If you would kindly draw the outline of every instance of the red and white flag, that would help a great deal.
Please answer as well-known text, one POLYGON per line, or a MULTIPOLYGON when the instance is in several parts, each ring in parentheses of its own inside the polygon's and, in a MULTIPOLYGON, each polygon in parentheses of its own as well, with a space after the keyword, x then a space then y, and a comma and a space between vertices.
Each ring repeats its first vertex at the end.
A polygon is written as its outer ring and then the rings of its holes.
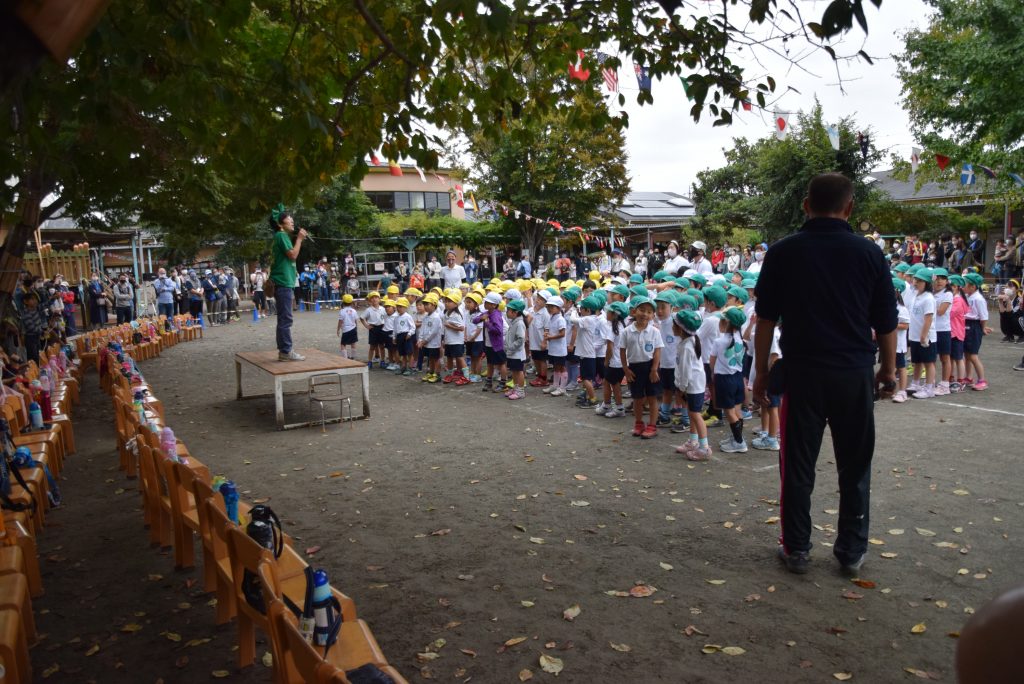
POLYGON ((574 65, 572 62, 568 66, 568 70, 570 78, 585 82, 589 79, 590 71, 582 67, 582 64, 585 54, 584 50, 577 50, 577 59, 574 65))
POLYGON ((425 183, 427 182, 424 171, 417 165, 414 167, 418 174, 422 182, 425 183))
POLYGON ((371 153, 371 164, 374 166, 381 166, 381 161, 379 157, 375 151, 371 153))
POLYGON ((916 174, 917 171, 920 164, 920 156, 922 152, 921 148, 913 147, 910 162, 911 160, 912 173, 916 174))
POLYGON ((459 208, 465 208, 463 188, 460 183, 454 186, 455 193, 456 205, 459 208))
POLYGON ((778 140, 785 140, 789 137, 790 130, 789 119, 792 113, 786 112, 775 112, 775 135, 778 140))

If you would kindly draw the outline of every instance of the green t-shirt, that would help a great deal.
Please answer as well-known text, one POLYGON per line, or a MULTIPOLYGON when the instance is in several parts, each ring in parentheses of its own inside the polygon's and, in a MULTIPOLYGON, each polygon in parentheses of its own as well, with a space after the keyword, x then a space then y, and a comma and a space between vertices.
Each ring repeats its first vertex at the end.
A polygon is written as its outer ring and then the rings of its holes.
POLYGON ((277 285, 284 287, 292 288, 296 286, 297 275, 296 262, 287 256, 287 252, 293 248, 293 244, 287 232, 280 230, 274 234, 272 246, 272 263, 270 273, 271 280, 277 285))

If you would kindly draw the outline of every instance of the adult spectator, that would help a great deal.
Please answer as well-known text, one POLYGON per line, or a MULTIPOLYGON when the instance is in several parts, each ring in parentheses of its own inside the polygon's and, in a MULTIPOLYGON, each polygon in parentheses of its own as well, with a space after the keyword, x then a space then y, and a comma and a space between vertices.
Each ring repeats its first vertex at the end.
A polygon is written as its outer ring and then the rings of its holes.
POLYGON ((918 239, 916 235, 908 235, 904 244, 904 250, 905 258, 909 257, 909 263, 914 264, 920 263, 924 260, 926 253, 926 249, 924 243, 918 239))
POLYGON ((826 423, 830 426, 839 480, 840 500, 834 554, 846 573, 858 573, 866 555, 869 525, 870 472, 875 439, 873 399, 878 384, 887 396, 895 389, 896 302, 888 266, 876 246, 854 233, 848 221, 853 209, 853 183, 841 174, 828 173, 812 178, 803 205, 807 220, 798 232, 777 242, 767 254, 756 288, 756 373, 754 397, 768 407, 770 394, 782 394, 780 459, 782 535, 779 556, 791 572, 801 574, 808 571, 811 529, 810 503, 815 479, 815 468, 826 423), (769 372, 768 361, 777 321, 785 321, 781 342, 782 357, 769 372), (875 344, 872 330, 879 349, 880 369, 874 373, 875 344))
MULTIPOLYGON (((195 270, 190 269, 184 282, 184 286, 188 295, 188 312, 193 319, 197 319, 202 315, 204 292, 201 280, 195 270)), ((261 295, 262 293, 262 283, 261 285, 261 295)))
POLYGON ((467 254, 464 259, 463 267, 466 274, 466 282, 471 285, 476 282, 479 270, 479 266, 475 258, 472 254, 467 254))
POLYGON ((559 258, 555 260, 554 265, 556 279, 560 282, 563 282, 570 277, 570 273, 573 265, 566 252, 562 252, 559 258))
POLYGON ((764 242, 755 246, 753 257, 753 261, 748 270, 751 273, 760 273, 767 250, 767 246, 764 242))
POLYGON ((107 323, 108 309, 113 296, 101 281, 98 272, 93 272, 86 290, 89 300, 89 318, 92 329, 96 329, 105 326, 107 323))
POLYGON ((741 256, 740 263, 741 270, 749 270, 750 265, 753 263, 753 257, 749 246, 745 246, 742 250, 741 256))
POLYGON ((880 235, 879 231, 875 230, 872 234, 872 238, 874 242, 880 250, 885 250, 886 246, 885 240, 880 235))
POLYGON ((481 281, 488 281, 493 278, 494 274, 491 258, 487 255, 484 254, 479 264, 479 277, 481 281))
POLYGON ((172 268, 170 272, 169 277, 174 283, 176 287, 174 298, 174 313, 178 315, 183 314, 187 312, 187 297, 183 287, 183 280, 182 275, 184 271, 179 272, 178 268, 172 268))
POLYGON ((293 320, 293 301, 297 275, 295 262, 307 233, 304 229, 298 229, 296 239, 293 244, 290 234, 295 232, 294 218, 286 212, 276 210, 269 222, 275 232, 272 243, 272 263, 270 275, 274 288, 277 321, 276 332, 276 339, 279 361, 302 361, 306 358, 293 350, 291 331, 293 320))
POLYGON ((729 251, 729 255, 726 260, 726 269, 727 273, 734 273, 739 270, 740 262, 740 255, 738 249, 735 247, 731 247, 729 251))
POLYGON ((596 265, 596 269, 605 277, 611 276, 611 259, 604 251, 600 251, 595 255, 594 260, 596 265))
POLYGON ((158 314, 166 317, 168 324, 174 315, 174 306, 175 298, 179 290, 179 286, 172 279, 168 277, 166 269, 161 267, 158 271, 158 277, 153 281, 153 285, 157 298, 157 302, 158 314))
POLYGON ((76 311, 75 304, 75 293, 71 288, 67 280, 60 274, 55 277, 55 284, 58 296, 61 298, 63 305, 62 314, 65 324, 65 332, 66 336, 72 336, 77 334, 75 315, 76 311))
POLYGON ((250 275, 250 280, 252 288, 252 300, 260 318, 266 318, 267 304, 266 295, 264 289, 267 278, 260 266, 256 266, 254 273, 250 275))
POLYGON ((466 279, 467 274, 464 268, 461 264, 456 264, 456 254, 453 250, 449 250, 446 254, 446 264, 441 270, 445 291, 453 288, 457 289, 466 279))
POLYGON ((431 254, 428 262, 426 265, 426 276, 427 280, 426 284, 428 289, 441 286, 442 282, 442 267, 435 255, 431 254))
POLYGON ((302 300, 310 304, 313 300, 312 293, 316 277, 310 266, 306 264, 303 270, 299 275, 300 288, 302 300))
POLYGON ((39 364, 40 360, 39 354, 48 325, 49 309, 40 302, 39 294, 34 290, 29 290, 23 294, 20 322, 26 358, 39 364))
POLYGON ((726 259, 726 254, 721 245, 716 244, 713 248, 710 258, 712 267, 715 273, 723 273, 723 271, 720 267, 726 259))
POLYGON ((634 272, 640 275, 646 279, 646 276, 648 272, 648 258, 642 248, 638 253, 634 261, 634 272))
POLYGON ((422 291, 426 286, 426 282, 424 268, 424 264, 421 262, 417 262, 414 267, 409 280, 409 286, 416 288, 422 291))
MULTIPOLYGON (((400 290, 403 291, 408 287, 409 271, 408 264, 404 261, 399 261, 396 265, 394 272, 395 281, 400 290)), ((346 272, 346 277, 349 275, 346 272)))
POLYGON ((614 247, 612 250, 612 256, 609 270, 612 276, 619 275, 624 271, 630 271, 630 264, 629 260, 624 254, 622 249, 618 247, 614 247))
POLYGON ((648 258, 647 269, 647 273, 652 274, 656 273, 661 270, 663 270, 664 258, 661 251, 656 247, 651 249, 648 258))
POLYGON ((536 266, 534 269, 534 273, 536 273, 538 277, 545 277, 547 269, 546 259, 543 253, 538 254, 536 266))
POLYGON ((984 268, 985 260, 985 242, 979 236, 976 230, 971 230, 967 244, 967 249, 972 252, 973 262, 980 267, 984 268))
MULTIPOLYGON (((321 259, 316 268, 315 275, 315 283, 317 290, 317 299, 326 306, 330 299, 330 279, 326 258, 321 259)), ((287 287, 291 288, 295 283, 291 283, 287 287)), ((277 289, 275 286, 275 293, 277 289)))
POLYGON ((528 257, 528 253, 524 252, 518 264, 514 269, 513 278, 517 278, 528 279, 532 277, 533 271, 532 265, 528 257))
POLYGON ((713 276, 713 269, 711 263, 705 256, 706 244, 701 241, 696 241, 692 243, 690 251, 690 261, 689 268, 707 277, 713 276))
POLYGON ((240 297, 239 292, 239 281, 231 268, 224 268, 226 284, 225 290, 226 300, 226 309, 227 307, 226 317, 235 321, 239 321, 240 317, 238 311, 240 297))
POLYGON ((200 286, 203 291, 204 299, 206 303, 207 318, 210 325, 215 326, 220 324, 218 315, 219 303, 222 300, 222 296, 218 289, 216 277, 211 269, 206 269, 203 277, 200 282, 200 286))
POLYGON ((667 248, 665 255, 665 260, 660 269, 675 277, 681 276, 690 266, 690 261, 680 252, 678 240, 671 240, 667 248))

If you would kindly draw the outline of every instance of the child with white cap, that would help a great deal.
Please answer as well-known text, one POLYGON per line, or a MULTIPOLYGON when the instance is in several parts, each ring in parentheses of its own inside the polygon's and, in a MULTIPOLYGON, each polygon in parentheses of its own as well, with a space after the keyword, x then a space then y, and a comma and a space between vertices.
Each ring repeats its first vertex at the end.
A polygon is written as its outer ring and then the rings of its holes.
POLYGON ((546 305, 548 316, 541 345, 548 351, 548 359, 552 367, 553 384, 542 391, 551 396, 563 396, 568 382, 568 375, 566 371, 567 349, 567 324, 562 312, 564 301, 560 296, 553 296, 547 299, 546 305))

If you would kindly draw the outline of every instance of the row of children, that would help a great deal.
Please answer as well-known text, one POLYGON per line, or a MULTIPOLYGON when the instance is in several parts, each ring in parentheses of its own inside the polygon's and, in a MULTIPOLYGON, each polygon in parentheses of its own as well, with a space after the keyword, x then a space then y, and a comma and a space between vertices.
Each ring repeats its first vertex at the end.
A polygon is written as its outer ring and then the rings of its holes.
MULTIPOLYGON (((752 383, 752 299, 757 275, 743 272, 710 280, 695 271, 676 279, 661 271, 646 285, 640 275, 607 280, 598 288, 598 273, 585 281, 492 281, 486 288, 479 284, 426 293, 410 287, 402 296, 391 287, 383 301, 377 292, 368 294, 368 307, 359 315, 345 298, 338 325, 344 355, 353 357, 358 324, 369 330, 370 364, 411 376, 414 364, 428 363, 423 382, 439 382, 442 353, 447 371, 442 382, 460 385, 481 382, 483 391, 501 393, 511 400, 525 398, 528 370, 536 376, 529 384, 556 398, 579 389, 576 405, 612 419, 626 415, 625 398, 633 398, 634 437, 655 438, 659 426, 691 437, 678 451, 697 461, 711 457, 707 428, 726 421, 731 434, 719 445, 724 452, 747 452, 742 423, 753 415, 744 405, 752 383)), ((778 397, 773 397, 773 406, 762 411, 762 427, 751 444, 756 448, 778 450, 778 397)), ((777 331, 772 362, 780 356, 777 331)))
POLYGON ((899 319, 897 341, 897 390, 892 400, 900 404, 910 396, 916 399, 925 399, 968 390, 982 391, 988 388, 984 368, 979 355, 983 337, 993 331, 988 325, 988 304, 981 292, 983 278, 980 274, 950 275, 945 268, 929 268, 921 264, 900 263, 893 270, 893 284, 896 294, 899 319), (942 374, 936 377, 936 362, 942 374), (908 367, 907 357, 909 351, 910 363, 908 367))

